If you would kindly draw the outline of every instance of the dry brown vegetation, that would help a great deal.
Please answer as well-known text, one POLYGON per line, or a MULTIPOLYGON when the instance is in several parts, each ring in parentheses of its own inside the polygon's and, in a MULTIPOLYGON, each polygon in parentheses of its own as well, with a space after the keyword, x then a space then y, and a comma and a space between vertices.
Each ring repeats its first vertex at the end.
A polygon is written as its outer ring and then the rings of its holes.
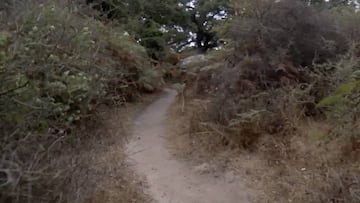
POLYGON ((359 79, 358 75, 360 64, 357 35, 347 31, 357 32, 358 14, 346 8, 318 11, 297 1, 282 1, 278 3, 259 0, 255 1, 239 1, 239 8, 238 15, 230 25, 228 35, 233 41, 233 50, 223 62, 223 66, 211 70, 197 71, 197 75, 189 74, 185 93, 186 103, 185 114, 175 108, 174 112, 182 115, 182 132, 177 134, 177 139, 184 144, 176 144, 179 153, 181 146, 188 146, 185 155, 205 158, 218 161, 229 167, 235 167, 245 172, 250 184, 261 191, 257 194, 259 202, 360 202, 360 195, 359 118, 359 79))

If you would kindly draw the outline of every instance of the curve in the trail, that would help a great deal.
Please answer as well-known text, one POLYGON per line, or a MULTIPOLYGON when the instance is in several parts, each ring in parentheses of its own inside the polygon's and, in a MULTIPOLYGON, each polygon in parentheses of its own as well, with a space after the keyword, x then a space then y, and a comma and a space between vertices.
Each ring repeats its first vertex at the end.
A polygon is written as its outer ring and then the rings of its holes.
POLYGON ((133 137, 127 146, 127 152, 129 161, 133 163, 134 169, 139 176, 144 176, 148 185, 148 191, 150 195, 156 202, 163 203, 245 203, 249 202, 243 185, 240 181, 228 182, 222 177, 217 178, 209 175, 201 175, 196 173, 184 163, 175 159, 169 152, 165 146, 165 142, 166 129, 165 125, 166 117, 166 112, 175 99, 177 94, 175 90, 166 89, 160 97, 143 111, 136 119, 134 124, 133 137))

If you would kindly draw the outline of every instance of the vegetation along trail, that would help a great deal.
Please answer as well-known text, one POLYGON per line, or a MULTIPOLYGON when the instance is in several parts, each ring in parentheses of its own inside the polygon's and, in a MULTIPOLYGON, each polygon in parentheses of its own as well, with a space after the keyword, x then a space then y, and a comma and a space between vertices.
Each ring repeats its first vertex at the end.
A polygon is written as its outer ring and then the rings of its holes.
POLYGON ((166 128, 164 122, 166 118, 166 112, 170 105, 174 102, 177 92, 173 90, 166 89, 160 98, 150 105, 136 118, 134 126, 133 138, 128 145, 127 150, 128 155, 134 165, 135 171, 147 179, 149 188, 148 190, 151 196, 157 201, 161 203, 202 203, 219 203, 223 202, 232 203, 244 203, 248 202, 245 192, 241 192, 243 187, 240 181, 227 182, 223 177, 212 177, 198 174, 193 171, 183 163, 173 158, 166 148, 164 136, 166 132, 166 128))

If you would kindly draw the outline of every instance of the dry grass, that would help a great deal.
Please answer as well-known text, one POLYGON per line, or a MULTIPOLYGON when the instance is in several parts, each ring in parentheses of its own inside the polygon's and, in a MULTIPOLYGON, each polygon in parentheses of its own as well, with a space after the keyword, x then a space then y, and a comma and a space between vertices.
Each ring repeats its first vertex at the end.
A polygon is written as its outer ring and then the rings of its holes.
MULTIPOLYGON (((175 155, 201 163, 205 161, 210 162, 216 162, 219 168, 233 168, 246 180, 249 186, 257 190, 256 197, 256 202, 323 202, 352 203, 359 202, 359 183, 360 165, 355 137, 350 136, 353 132, 344 127, 337 131, 346 118, 335 120, 326 117, 321 110, 315 108, 315 102, 331 90, 333 84, 323 87, 321 81, 317 83, 292 86, 285 86, 275 89, 247 92, 237 88, 237 83, 228 78, 219 83, 216 79, 207 77, 204 73, 199 75, 197 80, 191 82, 185 92, 185 111, 183 112, 180 104, 173 107, 171 117, 178 117, 170 129, 181 129, 170 135, 169 139, 175 155), (251 109, 266 109, 266 113, 256 116, 251 109), (236 88, 229 90, 225 84, 236 88), (216 90, 204 94, 209 89, 216 90)), ((355 108, 347 110, 347 114, 357 112, 355 108)), ((208 71, 207 75, 213 75, 215 71, 208 71)), ((216 71, 223 72, 224 68, 216 71)))
MULTIPOLYGON (((185 109, 183 107, 183 102, 180 96, 177 103, 170 108, 168 116, 168 125, 170 134, 168 138, 168 145, 173 154, 179 157, 183 158, 187 158, 192 157, 192 159, 197 160, 201 159, 201 157, 210 157, 216 154, 221 151, 219 148, 219 143, 221 143, 221 137, 214 136, 214 139, 208 139, 208 136, 213 133, 213 132, 205 127, 201 128, 199 123, 198 116, 195 112, 207 106, 206 103, 209 101, 197 100, 186 100, 185 109)), ((222 149, 225 150, 225 147, 222 149)))
MULTIPOLYGON (((323 13, 300 3, 291 1, 284 1, 274 4, 270 1, 239 1, 240 7, 238 21, 233 21, 230 33, 236 48, 225 57, 225 61, 219 60, 223 65, 188 77, 185 95, 185 112, 175 106, 171 113, 180 117, 173 126, 181 130, 169 139, 177 154, 201 162, 205 159, 209 162, 217 162, 219 166, 235 168, 248 182, 249 186, 258 189, 257 202, 336 203, 360 203, 360 193, 359 120, 359 78, 354 76, 358 71, 359 63, 357 44, 350 46, 354 39, 345 39, 341 29, 337 29, 333 20, 323 13), (330 106, 322 107, 318 104, 327 102, 330 106), (324 46, 331 41, 335 47, 324 46), (309 41, 304 42, 304 36, 308 36, 309 41), (321 57, 315 55, 322 52, 321 57), (326 40, 320 41, 318 37, 326 40)), ((355 16, 354 12, 349 10, 347 14, 355 16)))
POLYGON ((135 176, 128 166, 124 152, 124 146, 127 136, 130 131, 130 125, 135 113, 144 105, 131 105, 127 108, 122 108, 117 110, 109 109, 103 112, 103 118, 104 122, 102 126, 94 131, 90 132, 92 139, 85 141, 89 144, 82 142, 78 149, 69 154, 72 158, 78 161, 72 173, 73 178, 69 192, 71 194, 69 202, 87 202, 91 203, 114 202, 148 202, 149 198, 142 192, 143 183, 136 179, 135 176))
POLYGON ((170 118, 178 118, 169 125, 172 132, 168 140, 170 148, 176 156, 200 163, 207 162, 216 163, 218 168, 230 168, 238 172, 243 178, 249 187, 257 191, 253 202, 294 202, 298 203, 309 202, 356 202, 360 200, 358 195, 359 187, 359 164, 358 160, 354 162, 349 161, 343 154, 343 148, 346 144, 346 140, 340 139, 329 139, 329 132, 333 126, 329 123, 311 120, 307 121, 298 120, 298 130, 292 135, 284 137, 275 137, 271 135, 262 135, 256 144, 256 150, 249 150, 233 147, 224 141, 224 135, 217 129, 202 128, 199 120, 195 120, 200 105, 204 108, 204 101, 194 100, 188 102, 185 113, 181 113, 181 105, 174 105, 170 114, 170 118))
POLYGON ((128 103, 125 107, 115 108, 103 107, 99 114, 98 120, 99 124, 79 131, 79 135, 76 141, 71 140, 72 145, 63 146, 63 151, 56 160, 57 168, 67 168, 67 172, 68 182, 66 188, 59 188, 64 195, 63 203, 64 202, 104 203, 102 202, 117 203, 130 203, 128 202, 145 203, 150 202, 151 198, 142 191, 146 184, 138 179, 127 163, 124 146, 131 132, 132 122, 137 113, 142 111, 143 108, 156 97, 156 94, 143 97, 141 103, 128 103))
MULTIPOLYGON (((97 121, 88 121, 87 125, 82 125, 77 129, 72 132, 71 137, 64 137, 46 151, 39 153, 39 157, 43 157, 35 167, 41 166, 45 174, 36 174, 37 171, 25 171, 18 175, 21 177, 27 174, 37 178, 32 180, 26 179, 31 190, 27 196, 23 183, 16 187, 21 191, 16 191, 12 194, 4 193, 4 196, 0 196, 0 202, 77 202, 91 203, 116 202, 121 202, 125 203, 132 202, 148 202, 150 198, 143 193, 143 183, 137 180, 135 176, 129 169, 124 152, 124 145, 129 134, 130 130, 130 124, 134 116, 145 103, 130 104, 120 109, 104 107, 96 117, 97 121), (4 199, 12 195, 18 195, 18 200, 12 198, 4 199), (44 191, 44 185, 48 187, 44 191)), ((35 143, 31 141, 27 146, 31 146, 35 143)))
MULTIPOLYGON (((359 191, 360 165, 359 148, 359 93, 358 78, 353 76, 358 70, 359 65, 356 44, 348 49, 346 55, 342 48, 338 48, 339 53, 330 49, 324 51, 323 59, 316 58, 312 53, 319 51, 317 47, 324 47, 312 42, 317 37, 310 37, 308 42, 293 42, 294 49, 285 49, 285 55, 281 55, 282 42, 287 39, 295 40, 292 35, 301 36, 310 35, 327 37, 335 43, 350 44, 352 39, 344 39, 328 17, 302 4, 292 4, 292 1, 284 1, 262 11, 255 3, 248 14, 244 13, 245 17, 239 17, 239 22, 234 21, 232 34, 237 46, 234 52, 227 57, 223 67, 202 72, 189 78, 185 94, 185 112, 180 115, 179 124, 183 130, 170 140, 183 143, 173 144, 180 155, 200 160, 205 159, 209 162, 214 161, 223 167, 237 168, 240 174, 244 174, 250 186, 258 189, 257 202, 266 202, 355 203, 360 201, 359 191), (268 32, 261 33, 261 29, 265 29, 280 25, 287 26, 295 26, 282 21, 290 14, 297 17, 293 21, 298 23, 296 33, 285 33, 275 35, 283 39, 276 39, 268 32), (313 33, 301 28, 304 24, 314 28, 313 33), (321 21, 312 21, 310 16, 316 16, 321 21), (326 103, 330 105, 323 108, 317 104, 326 103), (251 28, 259 26, 260 34, 251 28), (186 148, 185 153, 181 153, 182 146, 186 148), (323 24, 322 29, 315 24, 323 24), (310 15, 304 16, 307 11, 310 15), (259 13, 263 14, 251 16, 259 13)), ((173 114, 181 112, 174 107, 173 114)), ((265 3, 272 1, 255 1, 265 3)), ((253 0, 247 2, 252 5, 253 0)), ((350 11, 349 15, 356 15, 350 11)))

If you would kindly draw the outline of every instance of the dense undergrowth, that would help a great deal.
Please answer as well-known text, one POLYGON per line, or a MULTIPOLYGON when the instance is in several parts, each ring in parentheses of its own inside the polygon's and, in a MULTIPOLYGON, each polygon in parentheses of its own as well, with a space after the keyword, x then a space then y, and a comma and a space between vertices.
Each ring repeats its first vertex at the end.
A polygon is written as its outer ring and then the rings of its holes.
MULTIPOLYGON (((187 86, 178 83, 177 87, 183 97, 181 108, 190 118, 188 142, 194 153, 200 151, 215 157, 225 151, 231 151, 232 159, 239 151, 261 159, 264 165, 261 175, 255 173, 268 202, 360 202, 360 137, 359 133, 360 63, 360 14, 351 6, 345 5, 322 8, 304 4, 303 1, 235 0, 225 7, 232 17, 225 17, 221 23, 210 23, 205 16, 217 19, 212 10, 225 14, 216 6, 199 1, 205 8, 203 15, 196 15, 196 9, 185 8, 183 4, 177 4, 185 16, 193 18, 197 25, 183 25, 190 37, 194 37, 193 28, 198 31, 198 45, 223 37, 226 43, 220 45, 218 51, 209 51, 204 60, 186 65, 181 72, 173 66, 181 58, 198 52, 183 53, 181 57, 153 42, 154 38, 163 42, 165 33, 170 36, 170 43, 178 37, 188 45, 191 41, 181 35, 185 31, 178 27, 173 18, 165 18, 160 10, 154 13, 149 9, 135 14, 136 18, 129 19, 127 26, 134 24, 144 35, 135 39, 124 30, 124 25, 118 24, 127 15, 111 21, 79 1, 66 1, 4 0, 0 5, 0 202, 70 202, 82 199, 79 188, 88 183, 74 180, 83 173, 72 155, 83 148, 93 148, 87 141, 113 142, 105 138, 99 139, 88 134, 100 129, 102 117, 98 114, 100 107, 105 105, 113 107, 135 101, 145 92, 153 92, 163 85, 163 78, 177 77, 186 80, 187 86), (153 26, 157 17, 166 24, 153 26), (161 57, 155 56, 153 51, 161 51, 161 57), (145 20, 151 13, 156 18, 145 20), (198 20, 205 20, 200 26, 198 20), (173 28, 179 36, 173 34, 173 28)), ((139 195, 137 190, 127 185, 133 180, 120 172, 121 186, 117 193, 124 194, 119 201, 132 202, 139 195)), ((94 162, 90 155, 86 161, 90 166, 94 162)), ((94 180, 88 187, 94 187, 98 182, 94 180)), ((100 168, 100 172, 107 173, 107 169, 100 168)), ((110 12, 102 7, 99 12, 110 12)))
MULTIPOLYGON (((97 115, 99 105, 119 105, 137 100, 143 92, 153 91, 162 85, 162 72, 153 68, 144 48, 142 47, 118 25, 111 23, 106 25, 102 22, 86 15, 87 8, 74 2, 56 1, 32 1, 11 1, 0 2, 1 7, 0 60, 0 202, 71 202, 65 191, 76 194, 76 191, 67 190, 70 186, 69 179, 75 178, 68 169, 72 166, 59 165, 55 160, 62 157, 69 147, 77 147, 87 140, 82 138, 86 132, 78 133, 85 125, 89 130, 100 123, 95 120, 101 119, 97 115)), ((130 202, 125 196, 123 202, 130 202)))
POLYGON ((184 94, 188 97, 188 111, 196 111, 190 117, 189 137, 194 151, 206 151, 214 156, 226 150, 245 151, 264 160, 265 169, 257 176, 267 197, 261 201, 277 202, 360 202, 360 159, 359 112, 360 68, 358 28, 359 14, 347 6, 318 10, 297 1, 283 1, 277 2, 256 0, 258 1, 237 1, 238 15, 229 23, 226 36, 231 40, 228 50, 217 62, 223 64, 215 68, 196 68, 197 75, 188 74, 188 86, 184 94))

